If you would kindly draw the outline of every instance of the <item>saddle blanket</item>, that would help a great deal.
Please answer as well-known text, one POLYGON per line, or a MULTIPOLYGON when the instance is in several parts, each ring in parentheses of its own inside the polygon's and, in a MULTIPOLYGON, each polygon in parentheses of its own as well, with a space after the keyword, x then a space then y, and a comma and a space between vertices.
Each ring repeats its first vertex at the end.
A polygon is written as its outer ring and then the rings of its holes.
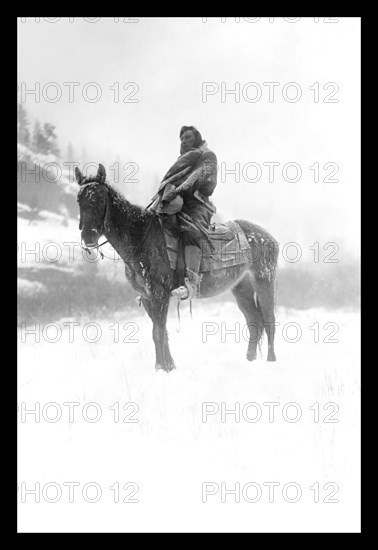
MULTIPOLYGON (((251 262, 252 256, 252 252, 246 237, 239 225, 235 222, 230 221, 224 224, 213 223, 207 228, 208 240, 205 236, 201 241, 202 257, 201 261, 200 272, 202 273, 219 269, 251 262)), ((178 255, 179 244, 177 235, 164 225, 164 236, 171 269, 176 270, 178 255)))

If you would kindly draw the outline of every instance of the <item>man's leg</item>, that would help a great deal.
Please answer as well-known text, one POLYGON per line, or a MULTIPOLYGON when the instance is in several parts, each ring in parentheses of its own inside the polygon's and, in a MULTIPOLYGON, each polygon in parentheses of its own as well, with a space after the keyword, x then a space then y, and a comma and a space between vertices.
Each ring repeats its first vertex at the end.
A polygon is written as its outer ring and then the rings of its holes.
POLYGON ((201 252, 201 248, 193 245, 186 245, 184 251, 185 261, 187 277, 185 277, 185 285, 188 290, 188 298, 193 299, 198 297, 200 292, 200 285, 201 277, 199 273, 200 269, 201 259, 202 254, 201 252))
POLYGON ((172 291, 171 295, 181 299, 193 299, 199 297, 199 289, 201 276, 199 275, 202 254, 199 239, 190 231, 185 231, 182 236, 184 248, 184 253, 186 277, 184 277, 184 282, 185 284, 172 291))
MULTIPOLYGON (((202 233, 194 228, 187 226, 184 231, 182 236, 184 248, 184 254, 186 270, 186 277, 184 278, 185 286, 182 286, 172 291, 171 295, 182 299, 193 299, 198 297, 200 293, 200 282, 201 280, 200 269, 202 253, 201 244, 202 233)), ((204 227, 208 227, 211 216, 204 207, 199 206, 187 212, 194 222, 198 223, 204 227)))
POLYGON ((193 299, 199 297, 199 289, 201 277, 199 273, 202 253, 200 247, 195 244, 195 239, 191 238, 193 236, 186 234, 183 235, 184 254, 186 275, 184 278, 185 285, 178 288, 172 291, 171 295, 181 299, 193 299))

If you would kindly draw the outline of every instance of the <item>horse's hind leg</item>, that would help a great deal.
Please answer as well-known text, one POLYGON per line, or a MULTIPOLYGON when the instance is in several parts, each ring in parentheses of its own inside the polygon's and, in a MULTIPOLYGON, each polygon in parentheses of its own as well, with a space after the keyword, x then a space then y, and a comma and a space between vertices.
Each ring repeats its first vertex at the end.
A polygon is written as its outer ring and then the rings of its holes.
POLYGON ((253 284, 257 294, 258 305, 261 309, 265 329, 268 339, 268 354, 267 361, 276 361, 276 358, 274 348, 275 326, 275 314, 274 310, 275 306, 275 281, 273 278, 270 282, 268 279, 260 279, 256 277, 253 284))
POLYGON ((254 289, 249 273, 243 279, 232 288, 232 292, 235 297, 240 310, 242 311, 246 320, 249 332, 249 341, 247 353, 247 360, 252 361, 256 359, 257 355, 257 344, 261 341, 264 326, 261 312, 255 303, 254 296, 254 289))

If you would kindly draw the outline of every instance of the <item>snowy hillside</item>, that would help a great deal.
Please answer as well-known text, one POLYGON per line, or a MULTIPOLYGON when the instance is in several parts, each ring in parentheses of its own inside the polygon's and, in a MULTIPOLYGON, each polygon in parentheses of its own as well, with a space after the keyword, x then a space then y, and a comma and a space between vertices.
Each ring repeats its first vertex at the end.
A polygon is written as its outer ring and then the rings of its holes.
POLYGON ((79 226, 79 220, 70 218, 44 210, 39 211, 37 217, 29 217, 30 207, 19 202, 18 233, 18 284, 19 298, 18 317, 20 322, 32 323, 38 320, 55 320, 67 315, 97 314, 103 311, 129 307, 133 302, 136 294, 125 280, 123 264, 110 245, 103 246, 104 260, 96 250, 89 254, 81 248, 79 226), (91 285, 88 285, 88 276, 91 280, 91 285))

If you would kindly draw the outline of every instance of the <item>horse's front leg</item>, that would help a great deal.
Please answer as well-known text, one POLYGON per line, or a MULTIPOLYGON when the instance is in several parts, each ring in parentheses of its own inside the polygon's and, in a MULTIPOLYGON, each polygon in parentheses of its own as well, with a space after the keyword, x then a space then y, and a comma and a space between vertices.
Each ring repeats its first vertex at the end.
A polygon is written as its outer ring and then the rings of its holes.
POLYGON ((152 333, 155 346, 156 356, 156 361, 155 366, 156 370, 162 370, 169 372, 175 368, 175 365, 169 349, 168 340, 168 336, 166 328, 166 324, 169 302, 169 295, 167 298, 161 301, 153 300, 149 300, 142 298, 142 302, 153 323, 153 328, 152 333))

